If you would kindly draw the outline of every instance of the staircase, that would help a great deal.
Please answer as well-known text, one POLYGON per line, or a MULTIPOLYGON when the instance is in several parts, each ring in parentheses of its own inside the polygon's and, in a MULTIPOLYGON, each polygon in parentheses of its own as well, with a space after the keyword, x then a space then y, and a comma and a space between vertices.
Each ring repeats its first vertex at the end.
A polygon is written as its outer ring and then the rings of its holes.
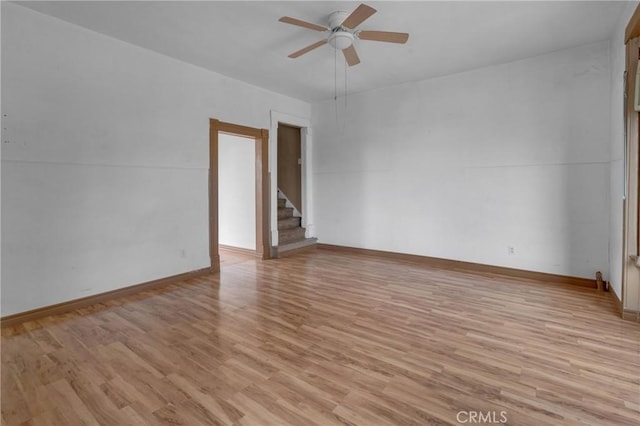
POLYGON ((305 240, 305 229, 301 227, 301 218, 293 216, 293 208, 286 206, 286 200, 278 197, 278 244, 281 246, 299 242, 305 240))

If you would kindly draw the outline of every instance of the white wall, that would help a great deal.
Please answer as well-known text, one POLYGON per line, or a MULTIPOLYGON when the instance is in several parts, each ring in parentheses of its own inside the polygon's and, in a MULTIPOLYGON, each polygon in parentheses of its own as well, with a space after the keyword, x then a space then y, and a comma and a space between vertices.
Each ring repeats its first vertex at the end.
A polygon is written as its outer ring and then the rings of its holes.
POLYGON ((255 250, 256 246, 256 232, 255 149, 255 140, 250 138, 221 134, 219 134, 219 161, 218 202, 219 244, 255 250))
POLYGON ((349 95, 346 112, 336 124, 336 105, 331 101, 313 104, 316 229, 320 242, 430 256, 581 277, 593 278, 597 270, 608 273, 610 86, 608 41, 459 74, 349 95), (512 246, 516 252, 509 255, 508 246, 512 246))
POLYGON ((257 128, 270 128, 270 109, 309 117, 309 104, 251 86, 38 13, 15 4, 2 2, 2 106, 3 120, 2 169, 2 315, 7 315, 209 266, 207 189, 209 117, 257 128))

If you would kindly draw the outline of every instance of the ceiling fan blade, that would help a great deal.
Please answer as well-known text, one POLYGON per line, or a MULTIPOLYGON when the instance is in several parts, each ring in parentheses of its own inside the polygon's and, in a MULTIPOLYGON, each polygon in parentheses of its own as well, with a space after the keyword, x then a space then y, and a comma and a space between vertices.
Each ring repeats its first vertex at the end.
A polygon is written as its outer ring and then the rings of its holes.
POLYGON ((346 61, 349 66, 353 66, 359 64, 360 60, 358 56, 354 46, 352 45, 342 50, 345 57, 346 61))
POLYGON ((347 18, 343 21, 342 26, 350 29, 353 29, 359 25, 367 19, 377 11, 373 8, 364 4, 360 4, 347 18))
POLYGON ((288 56, 290 58, 296 58, 327 43, 326 39, 317 42, 304 48, 293 53, 288 56))
POLYGON ((406 43, 409 37, 408 33, 389 32, 381 31, 363 31, 365 30, 357 32, 357 38, 364 40, 378 41, 383 42, 398 43, 402 44, 406 43))
POLYGON ((288 17, 286 16, 279 19, 280 22, 286 23, 322 32, 328 30, 328 28, 323 26, 311 23, 294 18, 288 17))

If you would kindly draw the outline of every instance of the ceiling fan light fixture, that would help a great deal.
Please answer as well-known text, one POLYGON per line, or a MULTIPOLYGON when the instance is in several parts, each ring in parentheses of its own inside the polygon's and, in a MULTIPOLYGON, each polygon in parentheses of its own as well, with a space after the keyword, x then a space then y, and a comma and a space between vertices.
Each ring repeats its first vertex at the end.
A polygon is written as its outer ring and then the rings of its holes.
POLYGON ((352 45, 354 40, 353 34, 347 31, 341 30, 337 30, 330 34, 328 40, 329 44, 335 48, 341 50, 345 49, 352 45))

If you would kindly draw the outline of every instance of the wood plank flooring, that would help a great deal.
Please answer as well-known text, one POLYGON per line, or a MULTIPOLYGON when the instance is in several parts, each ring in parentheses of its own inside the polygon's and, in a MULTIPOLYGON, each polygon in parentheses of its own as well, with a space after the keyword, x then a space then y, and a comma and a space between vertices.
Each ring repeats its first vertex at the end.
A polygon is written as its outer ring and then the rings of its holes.
POLYGON ((640 425, 640 326, 617 318, 612 298, 590 289, 496 276, 433 269, 418 264, 318 249, 277 260, 265 261, 224 252, 221 273, 87 308, 2 330, 2 420, 4 425, 131 425, 156 424, 187 425, 403 425, 471 424, 467 411, 490 413, 497 424, 503 411, 510 425, 640 425))

